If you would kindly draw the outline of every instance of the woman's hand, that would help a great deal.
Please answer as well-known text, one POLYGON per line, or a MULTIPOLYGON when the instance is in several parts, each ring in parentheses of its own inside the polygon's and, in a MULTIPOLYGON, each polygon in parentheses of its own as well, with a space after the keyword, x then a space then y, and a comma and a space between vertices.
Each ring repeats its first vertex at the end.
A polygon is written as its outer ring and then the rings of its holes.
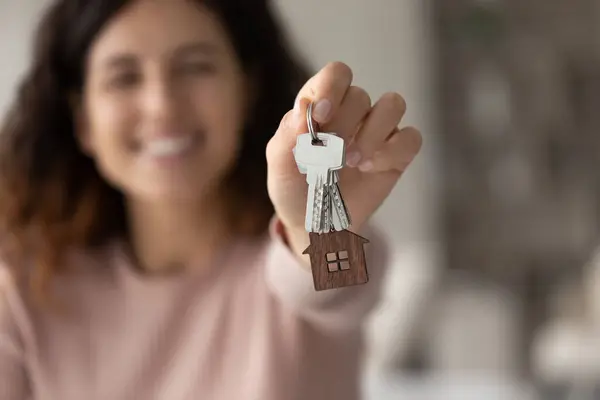
POLYGON ((350 68, 342 63, 330 63, 308 81, 300 92, 294 108, 284 116, 276 133, 267 145, 268 177, 268 190, 277 215, 285 227, 287 236, 294 251, 300 254, 308 244, 308 235, 305 229, 306 196, 308 188, 305 175, 299 172, 292 152, 299 134, 307 133, 306 110, 309 103, 314 100, 313 119, 320 125, 320 132, 335 132, 346 141, 346 167, 339 171, 340 181, 340 190, 352 220, 351 231, 358 232, 388 196, 399 179, 421 148, 422 140, 420 132, 412 127, 398 128, 406 109, 404 99, 397 93, 386 93, 372 106, 370 97, 364 89, 352 85, 353 74, 350 68))

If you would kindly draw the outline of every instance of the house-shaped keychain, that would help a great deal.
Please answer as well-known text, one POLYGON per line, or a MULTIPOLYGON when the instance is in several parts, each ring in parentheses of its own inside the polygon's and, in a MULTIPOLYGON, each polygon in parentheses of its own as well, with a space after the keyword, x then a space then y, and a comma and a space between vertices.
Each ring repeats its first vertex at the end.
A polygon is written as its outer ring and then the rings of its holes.
POLYGON ((369 240, 347 230, 320 233, 309 233, 310 245, 302 254, 309 254, 310 258, 315 290, 317 291, 368 283, 368 276, 364 246, 369 240))

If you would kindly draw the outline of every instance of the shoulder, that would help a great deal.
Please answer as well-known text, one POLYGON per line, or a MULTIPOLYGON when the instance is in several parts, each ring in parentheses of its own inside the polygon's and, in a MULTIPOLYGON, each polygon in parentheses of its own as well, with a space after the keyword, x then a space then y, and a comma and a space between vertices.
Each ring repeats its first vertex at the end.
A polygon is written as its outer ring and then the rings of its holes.
POLYGON ((40 266, 35 260, 29 259, 18 263, 5 256, 0 256, 0 301, 8 302, 12 306, 19 304, 29 308, 33 306, 33 301, 35 289, 33 283, 41 277, 47 277, 48 296, 53 296, 57 290, 61 291, 71 284, 87 277, 96 277, 101 273, 110 270, 110 265, 113 261, 113 255, 117 246, 115 242, 93 249, 70 249, 61 259, 59 265, 52 271, 39 271, 40 266))

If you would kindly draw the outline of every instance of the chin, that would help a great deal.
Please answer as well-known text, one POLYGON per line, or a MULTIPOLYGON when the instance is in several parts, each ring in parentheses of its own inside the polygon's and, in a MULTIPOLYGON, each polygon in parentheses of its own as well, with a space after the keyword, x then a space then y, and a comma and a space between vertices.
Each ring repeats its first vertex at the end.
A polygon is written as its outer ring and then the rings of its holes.
POLYGON ((220 176, 207 179, 204 173, 199 173, 192 179, 147 179, 122 189, 130 197, 134 197, 139 200, 146 202, 154 202, 159 203, 200 201, 216 195, 218 190, 218 182, 221 181, 220 176))
POLYGON ((211 191, 208 186, 196 183, 192 185, 145 185, 142 187, 138 187, 134 190, 129 191, 130 195, 146 202, 166 203, 173 202, 179 202, 198 201, 210 195, 211 191))

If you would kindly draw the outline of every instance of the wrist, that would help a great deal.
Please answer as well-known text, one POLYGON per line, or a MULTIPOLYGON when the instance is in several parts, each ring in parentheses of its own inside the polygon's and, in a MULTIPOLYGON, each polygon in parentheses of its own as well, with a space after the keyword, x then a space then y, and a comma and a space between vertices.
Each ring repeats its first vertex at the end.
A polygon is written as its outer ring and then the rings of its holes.
POLYGON ((306 266, 310 268, 310 261, 308 255, 302 254, 305 249, 309 246, 310 240, 308 232, 303 228, 292 228, 282 224, 284 240, 289 248, 302 262, 306 266))

